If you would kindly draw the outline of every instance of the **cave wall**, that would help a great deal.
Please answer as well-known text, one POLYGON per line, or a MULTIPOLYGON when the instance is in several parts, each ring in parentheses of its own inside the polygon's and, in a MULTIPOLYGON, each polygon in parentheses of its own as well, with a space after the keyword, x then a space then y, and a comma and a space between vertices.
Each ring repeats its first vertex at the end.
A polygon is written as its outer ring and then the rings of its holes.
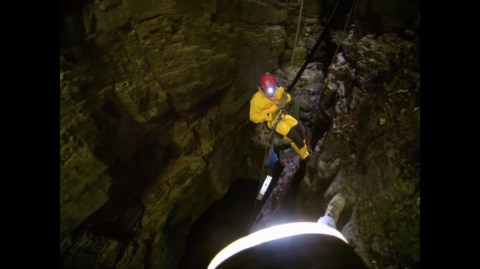
POLYGON ((340 216, 337 226, 365 261, 372 268, 417 268, 420 260, 420 102, 419 35, 412 35, 409 39, 405 39, 394 33, 386 33, 378 35, 360 35, 352 29, 345 38, 336 40, 343 45, 343 50, 335 56, 333 63, 329 68, 324 86, 319 114, 324 113, 332 121, 331 126, 317 145, 302 183, 302 192, 298 197, 297 206, 304 217, 312 219, 318 218, 318 212, 311 211, 312 206, 325 207, 329 200, 339 191, 347 198, 347 205, 340 216))
POLYGON ((248 124, 248 100, 255 91, 259 74, 277 66, 285 45, 286 33, 282 23, 288 18, 284 3, 276 1, 115 1, 105 0, 88 4, 81 10, 62 18, 63 39, 60 58, 61 116, 61 166, 60 225, 62 263, 65 268, 175 268, 182 250, 185 238, 191 225, 211 203, 223 195, 233 180, 240 177, 251 178, 256 168, 251 152, 250 138, 253 125, 248 124))
MULTIPOLYGON (((104 0, 92 2, 61 17, 60 86, 61 168, 60 213, 61 261, 64 268, 176 268, 190 228, 210 204, 223 195, 236 178, 256 178, 263 151, 251 143, 254 124, 248 123, 248 101, 256 89, 258 75, 282 65, 291 74, 301 64, 323 28, 320 24, 335 2, 306 0, 292 68, 290 64, 297 24, 299 1, 240 0, 162 1, 104 0)), ((342 215, 341 226, 358 251, 374 267, 373 261, 384 266, 407 259, 416 259, 416 226, 406 229, 404 223, 416 223, 419 199, 417 166, 418 146, 418 86, 407 83, 418 81, 417 63, 391 64, 407 55, 417 55, 396 37, 385 37, 377 42, 370 37, 343 45, 352 55, 337 58, 325 85, 314 82, 321 92, 320 109, 324 109, 334 123, 318 148, 321 153, 310 161, 303 187, 309 212, 319 215, 318 200, 327 199, 339 190, 349 195, 350 209, 342 215), (400 248, 391 247, 392 242, 400 244, 400 248), (397 241, 384 239, 393 235, 397 241), (397 231, 403 231, 406 236, 402 238, 397 231), (358 42, 365 47, 353 46, 358 42), (389 257, 401 255, 397 260, 389 257)), ((355 10, 359 33, 380 32, 395 29, 418 29, 417 1, 393 1, 390 5, 371 0, 361 0, 355 10)), ((298 84, 296 103, 302 100, 302 83, 298 84)))

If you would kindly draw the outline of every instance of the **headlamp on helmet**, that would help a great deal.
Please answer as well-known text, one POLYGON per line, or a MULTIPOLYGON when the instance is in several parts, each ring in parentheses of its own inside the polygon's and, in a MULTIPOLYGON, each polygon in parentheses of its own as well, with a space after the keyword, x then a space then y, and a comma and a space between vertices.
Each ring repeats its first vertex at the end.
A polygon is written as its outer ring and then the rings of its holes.
POLYGON ((269 73, 264 73, 260 78, 260 87, 262 91, 266 96, 271 97, 273 96, 275 92, 278 85, 277 86, 277 81, 274 75, 273 75, 269 73))

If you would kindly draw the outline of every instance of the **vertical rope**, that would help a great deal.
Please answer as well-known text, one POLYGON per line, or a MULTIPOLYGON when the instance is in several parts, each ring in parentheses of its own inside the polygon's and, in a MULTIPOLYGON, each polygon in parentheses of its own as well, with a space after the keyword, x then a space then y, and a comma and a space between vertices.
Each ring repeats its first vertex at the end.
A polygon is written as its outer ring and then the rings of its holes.
POLYGON ((338 43, 335 51, 333 55, 333 57, 329 66, 332 64, 338 52, 340 45, 343 40, 343 39, 345 32, 350 20, 352 12, 354 9, 354 7, 357 2, 356 0, 355 2, 353 2, 351 7, 344 27, 342 33, 340 37, 339 43, 338 43))
MULTIPOLYGON (((270 140, 270 147, 267 147, 265 152, 263 160, 265 161, 262 163, 262 169, 260 174, 260 178, 258 188, 256 195, 258 195, 258 193, 261 189, 263 181, 263 177, 265 169, 265 168, 264 164, 268 156, 267 155, 270 149, 273 145, 271 143, 271 138, 270 140)), ((257 199, 255 196, 255 199, 250 216, 248 227, 249 227, 249 230, 253 224, 253 219, 257 203, 257 199)), ((273 133, 272 136, 273 138, 273 133)))
POLYGON ((337 0, 336 4, 327 22, 325 27, 319 36, 315 44, 311 50, 310 53, 307 58, 304 62, 300 69, 297 73, 294 79, 288 87, 287 86, 286 92, 290 92, 295 86, 298 80, 307 66, 309 62, 313 59, 313 55, 320 45, 321 41, 325 38, 328 28, 329 29, 331 21, 336 11, 339 4, 340 0, 337 0))
POLYGON ((293 49, 291 59, 290 66, 294 65, 293 64, 293 61, 295 53, 295 51, 297 44, 299 32, 300 24, 302 15, 303 5, 303 0, 301 0, 299 13, 298 18, 296 33, 296 35, 293 49))

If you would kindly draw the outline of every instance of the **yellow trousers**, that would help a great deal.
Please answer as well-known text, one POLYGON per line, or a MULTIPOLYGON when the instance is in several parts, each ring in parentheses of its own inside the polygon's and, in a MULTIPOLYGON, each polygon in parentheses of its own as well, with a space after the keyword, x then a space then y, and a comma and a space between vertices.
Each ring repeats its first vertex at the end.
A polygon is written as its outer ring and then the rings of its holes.
POLYGON ((286 114, 281 114, 276 116, 276 117, 273 121, 267 122, 268 129, 272 129, 278 117, 280 117, 276 126, 275 131, 280 134, 283 135, 284 139, 288 141, 297 154, 304 160, 309 156, 309 154, 305 140, 305 135, 299 131, 300 129, 298 125, 298 121, 290 115, 286 114))
POLYGON ((278 117, 280 117, 279 121, 275 129, 276 132, 284 136, 286 136, 292 127, 296 126, 299 123, 296 119, 291 116, 287 114, 282 114, 278 116, 274 119, 274 120, 267 123, 268 128, 272 129, 273 126, 278 117))

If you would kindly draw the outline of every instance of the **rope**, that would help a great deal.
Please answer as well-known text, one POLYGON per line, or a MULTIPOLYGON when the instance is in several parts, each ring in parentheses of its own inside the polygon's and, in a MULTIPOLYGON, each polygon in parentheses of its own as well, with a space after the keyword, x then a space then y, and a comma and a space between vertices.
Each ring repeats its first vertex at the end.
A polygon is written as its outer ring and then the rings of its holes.
POLYGON ((329 18, 325 27, 313 47, 310 53, 302 66, 299 71, 298 71, 296 76, 292 82, 288 87, 286 91, 289 92, 293 89, 301 75, 307 66, 309 62, 313 59, 313 55, 320 45, 322 40, 325 38, 327 30, 330 26, 330 24, 334 14, 335 14, 340 1, 341 0, 337 0, 336 4, 329 18))
MULTIPOLYGON (((257 190, 257 194, 259 192, 262 186, 263 180, 264 168, 265 170, 264 164, 268 154, 269 150, 272 146, 272 144, 270 144, 270 147, 267 147, 263 158, 264 162, 262 165, 262 170, 260 174, 260 178, 259 183, 257 190)), ((249 227, 251 228, 253 220, 253 215, 254 215, 258 199, 255 196, 255 200, 252 209, 249 222, 249 227)))
POLYGON ((355 5, 356 2, 357 4, 357 1, 353 1, 351 6, 348 17, 345 24, 344 28, 341 35, 340 40, 337 45, 336 49, 333 55, 333 57, 329 66, 332 64, 338 51, 342 40, 351 17, 351 15, 355 5))
POLYGON ((300 8, 299 12, 297 25, 296 34, 294 45, 291 58, 290 66, 294 65, 293 64, 293 61, 295 53, 295 51, 297 44, 298 37, 300 25, 302 12, 303 8, 303 0, 301 0, 300 8))
MULTIPOLYGON (((313 59, 313 55, 320 45, 322 40, 325 38, 327 30, 330 26, 331 21, 337 10, 340 0, 337 0, 336 4, 327 22, 325 27, 314 45, 310 53, 300 69, 292 82, 285 91, 288 93, 293 89, 301 75, 310 61, 313 59)), ((264 156, 264 164, 270 148, 273 147, 273 137, 275 133, 275 129, 281 117, 282 110, 281 112, 280 110, 277 120, 272 127, 272 133, 269 141, 270 147, 266 149, 264 156)), ((297 26, 297 30, 293 53, 292 52, 291 66, 293 63, 293 59, 295 50, 297 43, 298 38, 299 28, 303 6, 303 0, 301 0, 301 4, 297 26)), ((257 201, 256 197, 255 200, 250 218, 250 223, 249 227, 253 226, 252 225, 253 217, 256 207, 257 201)), ((262 165, 261 178, 259 182, 259 191, 263 182, 263 177, 265 168, 263 163, 262 165)), ((352 5, 347 21, 346 25, 343 32, 344 33, 350 19, 350 18, 354 4, 352 2, 352 5)), ((270 173, 274 167, 270 168, 270 173)), ((356 0, 354 3, 357 3, 356 0)))
MULTIPOLYGON (((280 121, 281 120, 281 116, 283 112, 284 111, 280 110, 277 115, 277 119, 276 120, 272 126, 270 139, 269 140, 270 147, 267 147, 264 155, 261 173, 260 174, 260 178, 257 193, 259 192, 262 186, 264 173, 265 171, 265 167, 264 165, 266 161, 268 153, 273 146, 273 139, 275 132, 276 127, 280 121)), ((253 217, 256 207, 257 203, 257 199, 255 197, 255 200, 250 217, 249 226, 250 228, 252 225, 253 217)), ((273 169, 273 165, 268 172, 266 173, 270 175, 273 169)))

